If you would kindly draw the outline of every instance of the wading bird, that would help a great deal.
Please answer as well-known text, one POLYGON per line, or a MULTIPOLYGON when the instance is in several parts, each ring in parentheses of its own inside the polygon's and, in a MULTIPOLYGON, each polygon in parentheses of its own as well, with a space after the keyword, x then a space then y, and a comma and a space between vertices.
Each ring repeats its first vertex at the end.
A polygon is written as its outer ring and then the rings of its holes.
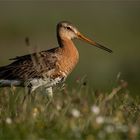
POLYGON ((52 95, 52 88, 58 84, 64 82, 68 75, 69 75, 76 65, 79 59, 79 54, 72 40, 73 39, 75 38, 80 39, 87 42, 92 45, 104 50, 110 53, 113 51, 109 49, 87 38, 79 32, 79 30, 69 22, 65 21, 62 21, 57 24, 57 33, 58 47, 48 50, 30 54, 22 56, 18 56, 14 58, 12 58, 13 62, 11 64, 4 66, 0 67, 0 85, 1 87, 10 86, 19 86, 28 87, 30 92, 32 92, 38 88, 42 86, 43 86, 48 94, 52 95))

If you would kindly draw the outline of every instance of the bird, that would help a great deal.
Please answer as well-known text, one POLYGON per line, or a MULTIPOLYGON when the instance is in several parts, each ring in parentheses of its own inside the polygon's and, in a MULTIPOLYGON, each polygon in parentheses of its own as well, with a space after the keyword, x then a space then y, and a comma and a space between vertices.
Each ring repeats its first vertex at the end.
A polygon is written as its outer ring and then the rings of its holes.
POLYGON ((53 96, 53 88, 60 84, 60 83, 64 83, 68 75, 70 74, 77 64, 79 60, 79 54, 77 49, 75 45, 74 44, 73 39, 79 39, 84 41, 96 47, 104 50, 110 53, 114 52, 110 49, 101 45, 98 43, 84 36, 71 22, 65 21, 60 21, 56 26, 56 32, 58 44, 58 47, 53 48, 48 50, 44 50, 39 52, 30 53, 26 55, 20 56, 11 59, 9 59, 13 61, 10 64, 3 66, 0 67, 0 87, 17 86, 24 87, 28 87, 28 88, 31 93, 40 87, 44 88, 46 93, 52 96, 53 96))

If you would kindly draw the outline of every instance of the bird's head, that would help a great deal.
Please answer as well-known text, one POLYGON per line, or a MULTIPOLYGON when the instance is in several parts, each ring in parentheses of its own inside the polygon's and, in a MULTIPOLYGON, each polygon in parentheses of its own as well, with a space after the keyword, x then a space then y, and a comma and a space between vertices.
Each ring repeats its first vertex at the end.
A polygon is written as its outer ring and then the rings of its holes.
POLYGON ((77 28, 69 22, 67 21, 62 21, 58 23, 57 26, 57 37, 63 39, 68 39, 70 40, 75 38, 80 39, 88 43, 104 50, 110 53, 113 51, 101 45, 94 41, 93 41, 81 34, 77 28))
POLYGON ((62 21, 58 23, 57 26, 57 32, 60 36, 62 38, 72 39, 77 38, 77 33, 79 32, 78 29, 69 22, 65 21, 62 21))

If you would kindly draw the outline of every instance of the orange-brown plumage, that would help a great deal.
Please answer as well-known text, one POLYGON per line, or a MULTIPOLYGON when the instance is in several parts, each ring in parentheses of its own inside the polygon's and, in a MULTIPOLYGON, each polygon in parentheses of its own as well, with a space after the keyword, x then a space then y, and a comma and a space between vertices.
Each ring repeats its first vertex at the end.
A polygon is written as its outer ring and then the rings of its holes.
POLYGON ((72 25, 71 23, 64 21, 57 23, 57 36, 59 47, 51 49, 46 51, 42 51, 37 53, 30 54, 18 57, 12 59, 13 61, 12 63, 6 66, 0 67, 0 85, 3 86, 8 86, 12 85, 19 86, 28 86, 30 85, 32 91, 41 86, 45 87, 47 91, 52 92, 52 87, 59 83, 60 83, 65 80, 68 75, 69 75, 76 65, 79 59, 79 55, 78 51, 73 42, 72 39, 77 38, 85 41, 97 47, 109 52, 113 51, 85 37, 79 32, 77 28, 72 25))
POLYGON ((65 73, 65 75, 68 75, 73 69, 76 65, 79 59, 79 55, 78 51, 71 40, 65 39, 64 42, 64 47, 60 48, 63 50, 61 50, 62 54, 60 57, 60 60, 57 62, 59 66, 59 70, 65 73))

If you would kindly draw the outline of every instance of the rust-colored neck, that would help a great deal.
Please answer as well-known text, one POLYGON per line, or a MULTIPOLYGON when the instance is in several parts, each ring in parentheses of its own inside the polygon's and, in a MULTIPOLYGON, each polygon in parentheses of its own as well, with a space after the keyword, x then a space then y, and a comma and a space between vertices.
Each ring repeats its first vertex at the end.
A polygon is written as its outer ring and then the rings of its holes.
POLYGON ((60 66, 61 71, 62 71, 67 75, 71 72, 76 65, 79 59, 79 55, 78 51, 73 42, 73 41, 67 38, 60 38, 62 39, 58 41, 61 41, 59 42, 60 44, 58 45, 61 45, 62 54, 62 58, 60 62, 61 68, 60 66))

